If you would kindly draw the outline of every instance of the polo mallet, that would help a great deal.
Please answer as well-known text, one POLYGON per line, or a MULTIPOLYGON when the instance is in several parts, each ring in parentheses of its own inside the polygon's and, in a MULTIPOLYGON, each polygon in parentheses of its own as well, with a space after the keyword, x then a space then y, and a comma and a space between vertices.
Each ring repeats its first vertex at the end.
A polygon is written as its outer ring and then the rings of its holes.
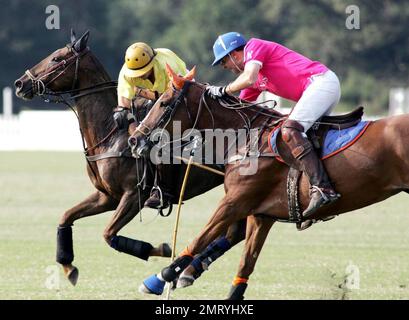
MULTIPOLYGON (((187 183, 188 178, 193 161, 195 150, 197 149, 199 142, 197 138, 195 138, 193 142, 193 145, 191 151, 190 150, 190 155, 185 174, 182 184, 179 198, 176 218, 174 230, 173 235, 172 254, 171 255, 171 264, 174 260, 176 247, 177 235, 178 228, 181 208, 182 203, 185 190, 187 183)), ((167 291, 166 300, 169 300, 171 288, 171 283, 169 283, 168 286, 167 291)))

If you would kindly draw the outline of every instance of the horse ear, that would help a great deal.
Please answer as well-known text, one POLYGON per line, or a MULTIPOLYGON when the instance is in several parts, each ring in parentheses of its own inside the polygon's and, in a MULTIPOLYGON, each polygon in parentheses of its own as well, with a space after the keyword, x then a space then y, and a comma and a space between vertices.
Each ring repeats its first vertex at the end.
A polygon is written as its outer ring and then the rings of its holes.
POLYGON ((166 71, 168 75, 169 79, 173 81, 173 79, 177 76, 176 74, 169 65, 170 64, 166 63, 166 71))
POLYGON ((80 52, 86 48, 89 36, 89 30, 88 30, 77 40, 76 41, 74 45, 73 44, 74 49, 78 52, 80 52))
POLYGON ((180 90, 181 89, 183 88, 184 83, 186 80, 186 79, 177 75, 167 63, 166 65, 166 70, 169 77, 175 88, 180 90))
POLYGON ((74 31, 71 27, 71 37, 70 35, 71 44, 75 44, 74 43, 76 40, 76 36, 74 31))
POLYGON ((194 66, 188 73, 186 76, 184 76, 185 79, 190 81, 194 79, 196 71, 196 66, 194 66))

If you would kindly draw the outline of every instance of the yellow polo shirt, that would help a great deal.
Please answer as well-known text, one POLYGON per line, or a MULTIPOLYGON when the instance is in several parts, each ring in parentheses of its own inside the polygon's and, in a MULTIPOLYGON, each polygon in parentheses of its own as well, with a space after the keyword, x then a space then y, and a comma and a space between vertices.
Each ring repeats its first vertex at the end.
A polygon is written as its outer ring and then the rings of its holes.
POLYGON ((177 74, 186 75, 187 71, 185 63, 173 52, 171 50, 163 48, 154 49, 157 53, 154 59, 153 68, 155 79, 154 83, 147 79, 144 80, 140 78, 132 78, 125 76, 124 72, 126 65, 123 66, 119 74, 118 81, 118 95, 131 100, 134 98, 136 89, 137 87, 153 91, 157 91, 160 95, 166 90, 169 82, 170 81, 166 71, 166 62, 177 74))

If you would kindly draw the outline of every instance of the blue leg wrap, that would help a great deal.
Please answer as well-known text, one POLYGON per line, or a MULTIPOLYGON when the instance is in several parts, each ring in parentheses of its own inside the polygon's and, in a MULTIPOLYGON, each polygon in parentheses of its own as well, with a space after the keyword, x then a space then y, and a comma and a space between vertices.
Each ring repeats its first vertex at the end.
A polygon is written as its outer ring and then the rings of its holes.
POLYGON ((168 282, 171 282, 176 279, 179 274, 181 274, 186 267, 189 266, 193 259, 191 256, 180 256, 169 266, 165 268, 161 271, 161 275, 164 280, 168 282))
POLYGON ((214 241, 198 256, 193 260, 191 264, 195 269, 197 273, 195 274, 195 278, 200 276, 204 271, 203 267, 203 263, 208 266, 220 257, 227 251, 231 248, 230 242, 223 236, 214 241))
POLYGON ((153 293, 157 295, 161 295, 163 292, 165 284, 165 281, 161 281, 156 275, 153 275, 143 281, 143 284, 153 293))

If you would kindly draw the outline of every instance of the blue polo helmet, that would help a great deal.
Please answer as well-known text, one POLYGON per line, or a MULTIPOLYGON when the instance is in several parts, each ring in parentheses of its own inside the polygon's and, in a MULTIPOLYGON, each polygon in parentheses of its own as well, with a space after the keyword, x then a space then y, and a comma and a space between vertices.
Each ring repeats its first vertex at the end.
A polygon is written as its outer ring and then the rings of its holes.
POLYGON ((218 36, 218 37, 213 46, 213 51, 215 59, 211 66, 217 65, 223 58, 231 52, 240 47, 245 45, 247 42, 245 38, 241 34, 237 32, 229 32, 218 36))

